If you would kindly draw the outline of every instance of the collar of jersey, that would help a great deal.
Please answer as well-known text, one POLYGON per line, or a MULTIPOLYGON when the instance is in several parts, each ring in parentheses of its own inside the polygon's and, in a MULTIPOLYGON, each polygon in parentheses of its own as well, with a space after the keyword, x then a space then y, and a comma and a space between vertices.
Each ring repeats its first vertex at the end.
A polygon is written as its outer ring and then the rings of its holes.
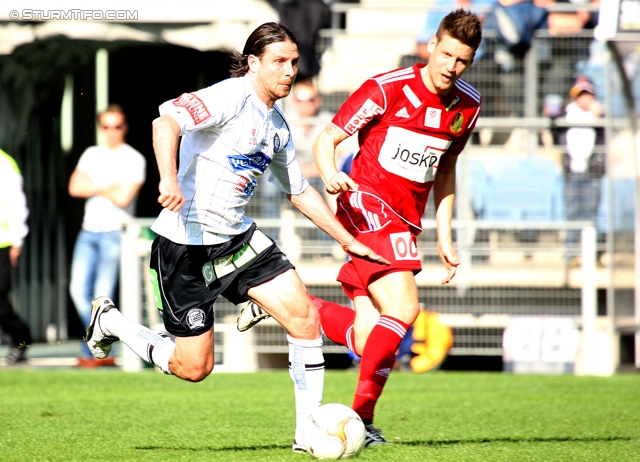
POLYGON ((265 118, 269 113, 272 110, 268 108, 267 104, 262 101, 258 96, 249 76, 245 75, 246 76, 241 77, 245 79, 245 91, 250 97, 254 105, 265 112, 265 118))

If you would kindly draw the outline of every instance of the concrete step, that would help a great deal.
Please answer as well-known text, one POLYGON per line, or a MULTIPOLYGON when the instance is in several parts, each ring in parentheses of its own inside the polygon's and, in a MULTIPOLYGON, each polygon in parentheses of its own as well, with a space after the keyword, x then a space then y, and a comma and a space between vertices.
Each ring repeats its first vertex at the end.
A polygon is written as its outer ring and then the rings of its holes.
POLYGON ((364 81, 373 76, 387 71, 397 67, 397 62, 392 62, 390 59, 388 63, 381 62, 370 64, 362 64, 345 69, 345 65, 324 65, 319 76, 319 86, 324 94, 339 91, 347 91, 350 93, 357 89, 364 81))
POLYGON ((386 9, 370 9, 360 8, 348 10, 346 18, 346 29, 349 34, 371 33, 382 34, 397 32, 401 32, 415 37, 425 24, 426 18, 426 9, 412 9, 408 10, 392 8, 386 9))
POLYGON ((344 68, 347 66, 355 66, 363 64, 387 63, 398 63, 400 55, 412 53, 415 49, 415 38, 409 35, 384 35, 361 34, 357 35, 338 35, 333 38, 333 46, 323 56, 323 65, 337 64, 344 68))

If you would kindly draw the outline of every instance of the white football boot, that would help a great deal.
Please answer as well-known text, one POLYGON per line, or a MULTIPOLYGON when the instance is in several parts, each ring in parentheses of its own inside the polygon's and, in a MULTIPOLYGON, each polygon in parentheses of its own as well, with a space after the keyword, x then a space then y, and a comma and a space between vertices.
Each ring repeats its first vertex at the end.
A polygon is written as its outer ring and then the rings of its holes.
POLYGON ((253 302, 249 302, 241 311, 240 315, 237 320, 237 328, 241 333, 249 329, 262 320, 270 317, 270 315, 253 302))
POLYGON ((93 301, 90 324, 86 330, 86 335, 84 339, 93 355, 100 360, 108 357, 112 348, 112 344, 119 340, 119 338, 105 333, 101 327, 100 322, 101 315, 113 309, 117 309, 112 301, 104 295, 93 301))

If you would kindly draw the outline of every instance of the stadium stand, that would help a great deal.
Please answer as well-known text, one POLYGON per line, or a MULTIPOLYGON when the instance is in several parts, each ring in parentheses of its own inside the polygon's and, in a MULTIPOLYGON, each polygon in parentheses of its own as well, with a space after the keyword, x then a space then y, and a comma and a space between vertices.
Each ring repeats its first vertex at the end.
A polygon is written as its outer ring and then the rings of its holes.
POLYGON ((503 161, 494 168, 488 179, 484 193, 484 212, 481 216, 486 219, 493 220, 513 220, 544 221, 559 220, 563 218, 562 207, 562 181, 556 166, 552 161, 544 158, 527 157, 503 161))

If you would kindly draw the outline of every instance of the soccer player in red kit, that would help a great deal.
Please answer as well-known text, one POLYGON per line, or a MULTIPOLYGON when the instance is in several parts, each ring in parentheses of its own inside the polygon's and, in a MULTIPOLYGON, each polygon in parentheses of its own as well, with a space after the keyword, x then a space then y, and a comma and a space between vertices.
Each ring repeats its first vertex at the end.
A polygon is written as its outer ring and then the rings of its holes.
POLYGON ((452 243, 451 222, 454 204, 457 159, 473 130, 479 114, 481 98, 476 90, 460 78, 472 64, 475 52, 481 41, 481 22, 476 14, 460 9, 447 14, 428 46, 431 54, 430 62, 381 74, 368 80, 351 95, 315 142, 314 152, 318 169, 329 193, 338 195, 336 217, 352 235, 391 262, 391 266, 355 258, 344 264, 337 279, 354 303, 355 310, 312 297, 319 308, 324 332, 333 341, 347 346, 361 357, 360 373, 352 408, 363 418, 367 432, 366 445, 385 444, 386 440, 373 424, 374 408, 393 367, 399 343, 419 313, 418 289, 414 277, 421 269, 415 238, 421 231, 421 220, 429 193, 433 188, 436 211, 438 252, 447 273, 442 283, 447 284, 455 275, 459 260, 452 243), (357 132, 360 150, 353 162, 351 175, 337 171, 335 160, 336 145, 357 132))

